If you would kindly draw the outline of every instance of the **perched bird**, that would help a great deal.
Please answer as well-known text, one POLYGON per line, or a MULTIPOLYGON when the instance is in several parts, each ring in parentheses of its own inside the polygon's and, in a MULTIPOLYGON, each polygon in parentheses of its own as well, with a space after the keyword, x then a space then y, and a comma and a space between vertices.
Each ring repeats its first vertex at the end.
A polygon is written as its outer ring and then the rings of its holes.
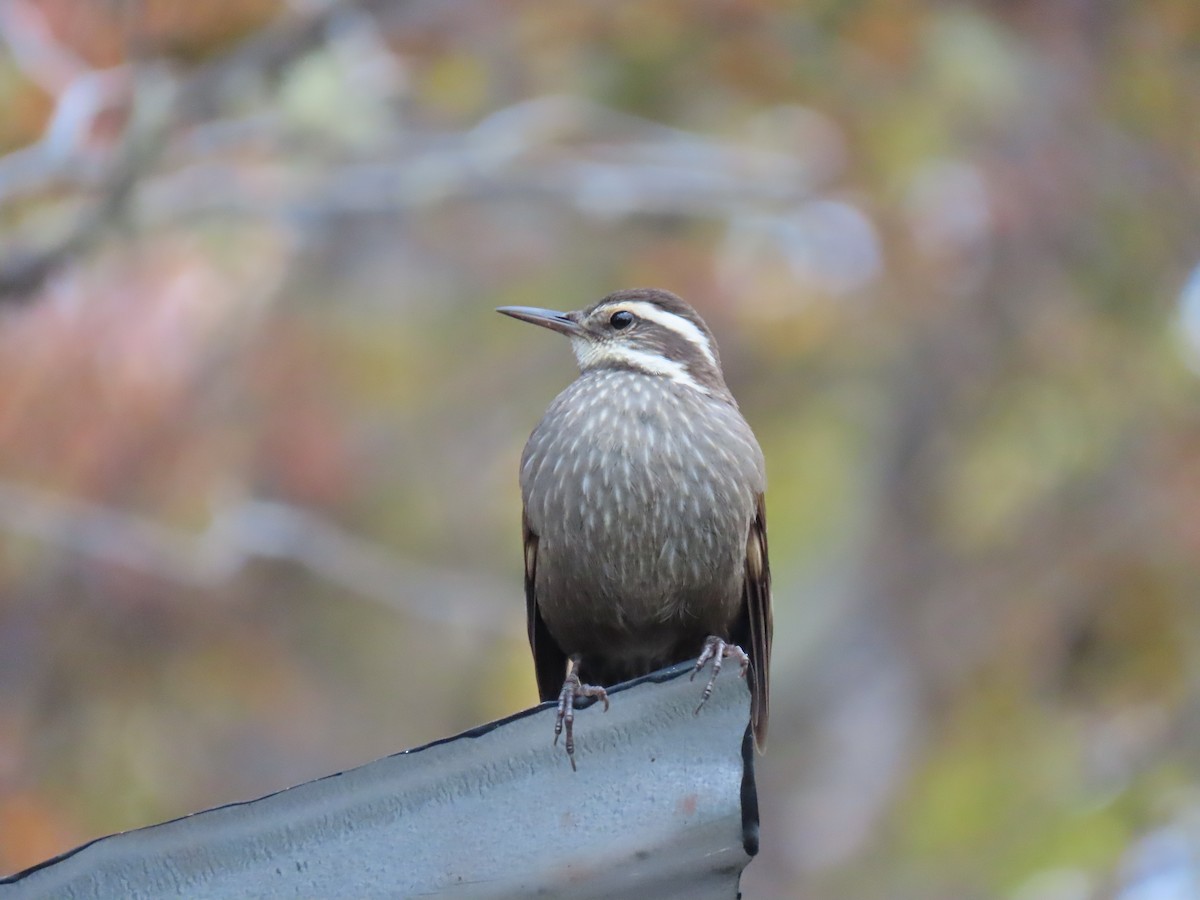
POLYGON ((525 446, 520 467, 528 633, 541 700, 559 699, 555 742, 566 725, 565 748, 574 769, 573 706, 578 697, 597 697, 609 708, 605 686, 696 656, 693 678, 710 659, 714 667, 696 712, 710 695, 723 659, 733 657, 751 681, 753 731, 760 750, 766 737, 772 620, 764 502, 765 468, 760 447, 725 383, 713 334, 690 305, 669 291, 642 288, 615 292, 584 310, 564 313, 528 307, 501 307, 496 311, 568 336, 581 373, 550 405, 525 446))

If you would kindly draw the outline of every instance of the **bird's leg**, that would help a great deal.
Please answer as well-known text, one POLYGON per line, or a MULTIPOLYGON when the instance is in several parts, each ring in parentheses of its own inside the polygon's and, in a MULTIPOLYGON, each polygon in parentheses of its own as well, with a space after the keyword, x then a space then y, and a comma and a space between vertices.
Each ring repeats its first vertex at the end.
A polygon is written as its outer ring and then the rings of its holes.
POLYGON ((706 639, 702 650, 695 664, 691 674, 692 681, 708 661, 712 659, 712 673, 702 693, 701 699, 695 710, 696 715, 711 695, 724 658, 733 657, 740 662, 740 677, 746 676, 750 662, 749 656, 738 645, 729 643, 717 636, 711 635, 706 639))
POLYGON ((565 730, 565 747, 572 769, 576 771, 573 730, 575 700, 580 697, 597 697, 603 702, 605 712, 610 707, 606 690, 599 686, 582 684, 578 675, 580 656, 576 654, 568 658, 567 672, 559 698, 554 733, 554 744, 557 744, 560 734, 565 730))

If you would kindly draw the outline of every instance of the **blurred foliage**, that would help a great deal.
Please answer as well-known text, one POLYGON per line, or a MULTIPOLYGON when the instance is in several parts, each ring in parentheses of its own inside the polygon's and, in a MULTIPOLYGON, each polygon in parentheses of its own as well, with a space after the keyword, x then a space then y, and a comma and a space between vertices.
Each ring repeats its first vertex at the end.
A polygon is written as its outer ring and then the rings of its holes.
POLYGON ((687 296, 717 331, 728 378, 766 450, 777 613, 774 734, 760 768, 765 850, 744 876, 745 895, 823 898, 1183 898, 1200 880, 1199 742, 1200 287, 1184 288, 1200 259, 1200 6, 1191 0, 1106 5, 1057 0, 949 4, 863 0, 539 4, 343 3, 9 0, 0 19, 0 465, 0 871, 16 870, 92 837, 270 791, 460 730, 535 701, 523 631, 516 462, 527 431, 573 371, 566 346, 491 314, 502 303, 577 308, 618 287, 655 284, 687 296), (138 116, 149 117, 154 152, 134 157, 125 137, 138 116), (8 277, 42 253, 49 264, 32 279, 8 277))

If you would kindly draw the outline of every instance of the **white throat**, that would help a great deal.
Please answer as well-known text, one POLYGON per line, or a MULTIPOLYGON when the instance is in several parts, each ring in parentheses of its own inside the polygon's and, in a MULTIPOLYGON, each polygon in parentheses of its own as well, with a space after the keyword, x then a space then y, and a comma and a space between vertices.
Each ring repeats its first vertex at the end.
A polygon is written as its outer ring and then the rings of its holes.
POLYGON ((596 343, 580 338, 572 338, 571 343, 581 371, 585 371, 607 365, 626 366, 638 372, 665 377, 674 382, 710 396, 712 392, 695 380, 685 364, 658 354, 635 349, 621 344, 609 342, 596 343))

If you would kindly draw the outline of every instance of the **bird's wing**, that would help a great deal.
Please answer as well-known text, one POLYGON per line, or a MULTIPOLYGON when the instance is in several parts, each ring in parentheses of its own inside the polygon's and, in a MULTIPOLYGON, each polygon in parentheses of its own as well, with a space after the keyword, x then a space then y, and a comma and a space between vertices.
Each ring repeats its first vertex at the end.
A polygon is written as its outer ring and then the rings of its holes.
POLYGON ((752 699, 751 720, 757 745, 760 751, 765 747, 769 705, 769 674, 773 624, 764 496, 760 493, 757 497, 755 517, 751 523, 747 540, 743 602, 749 625, 751 668, 750 672, 752 699))
POLYGON ((566 655, 550 634, 541 616, 537 601, 536 576, 539 537, 533 531, 523 509, 522 523, 525 569, 525 585, 528 637, 534 661, 535 673, 539 695, 542 701, 556 699, 561 692, 567 659, 566 655))

